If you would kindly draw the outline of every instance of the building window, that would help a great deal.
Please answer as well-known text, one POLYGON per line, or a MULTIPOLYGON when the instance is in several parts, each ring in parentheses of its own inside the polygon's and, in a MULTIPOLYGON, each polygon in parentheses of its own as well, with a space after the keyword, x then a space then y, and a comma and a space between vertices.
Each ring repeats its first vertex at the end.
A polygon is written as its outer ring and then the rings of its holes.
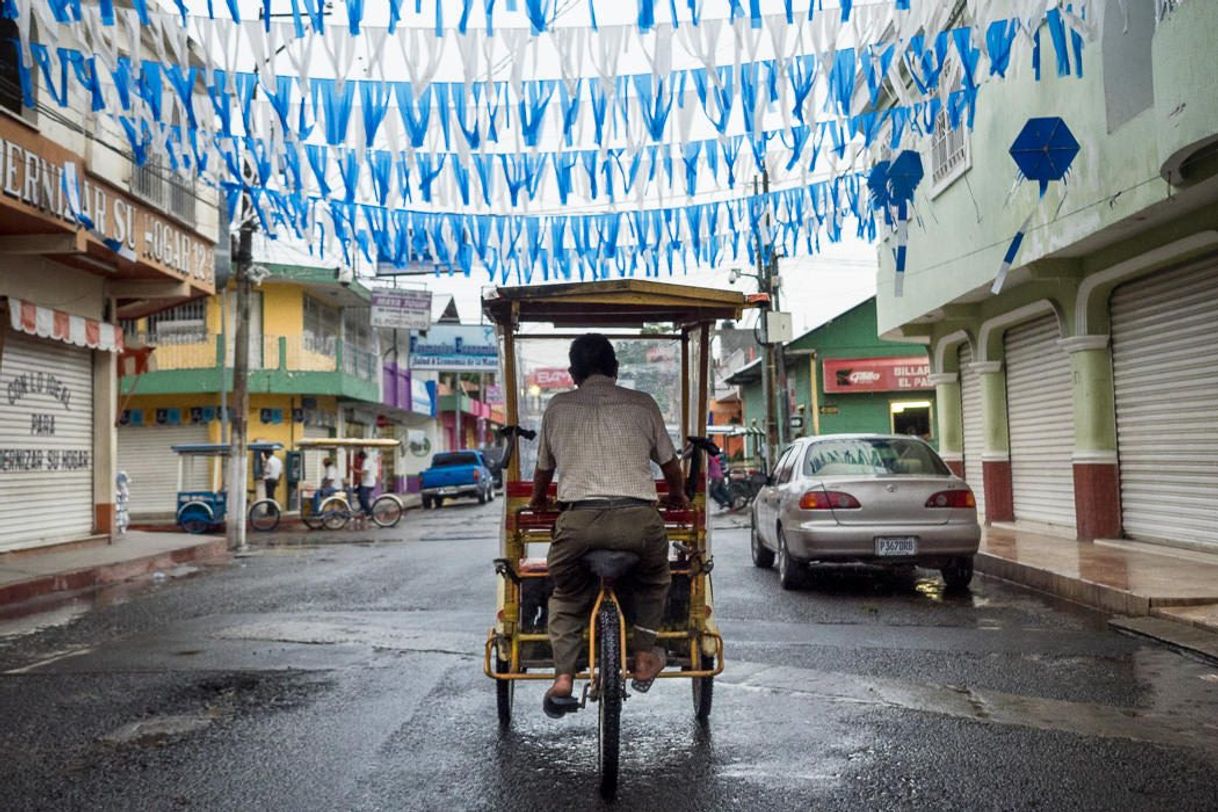
POLYGON ((10 19, 2 19, 0 23, 0 107, 25 118, 31 113, 24 105, 19 64, 19 32, 16 22, 10 19))
POLYGON ((339 309, 324 304, 312 297, 305 295, 304 300, 304 313, 303 338, 304 348, 308 351, 320 354, 333 355, 337 352, 336 342, 341 333, 342 322, 339 309))
POLYGON ((207 339, 206 320, 206 299, 198 299, 150 316, 147 320, 147 343, 160 345, 175 344, 191 344, 203 342, 207 339))
POLYGON ((368 351, 372 351, 372 330, 370 324, 370 308, 346 308, 343 312, 343 336, 345 345, 368 351))
POLYGON ((947 187, 971 167, 971 157, 969 133, 963 121, 954 130, 950 128, 948 114, 944 109, 938 114, 932 140, 931 162, 932 178, 932 196, 937 194, 947 187))
POLYGON ((183 179, 167 169, 160 156, 151 156, 143 166, 134 165, 131 183, 131 189, 134 194, 158 209, 189 225, 194 225, 196 216, 196 195, 193 181, 183 179))

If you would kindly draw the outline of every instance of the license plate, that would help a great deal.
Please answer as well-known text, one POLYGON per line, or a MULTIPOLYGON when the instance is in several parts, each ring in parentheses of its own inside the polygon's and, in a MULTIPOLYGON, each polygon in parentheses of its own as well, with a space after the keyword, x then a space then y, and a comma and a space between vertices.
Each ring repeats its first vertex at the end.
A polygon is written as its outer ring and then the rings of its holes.
POLYGON ((888 556, 909 556, 916 555, 918 538, 914 536, 903 536, 899 537, 875 537, 876 555, 883 557, 888 556))

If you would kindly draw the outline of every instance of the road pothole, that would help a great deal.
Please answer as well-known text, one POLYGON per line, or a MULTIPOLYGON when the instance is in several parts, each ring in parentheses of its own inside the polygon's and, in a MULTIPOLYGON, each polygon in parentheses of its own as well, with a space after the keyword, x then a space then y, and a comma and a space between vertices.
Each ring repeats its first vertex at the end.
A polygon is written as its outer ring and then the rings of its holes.
POLYGON ((121 746, 151 747, 164 745, 189 734, 207 727, 213 723, 216 717, 211 714, 197 714, 193 715, 173 715, 149 718, 125 724, 102 738, 105 743, 121 746))

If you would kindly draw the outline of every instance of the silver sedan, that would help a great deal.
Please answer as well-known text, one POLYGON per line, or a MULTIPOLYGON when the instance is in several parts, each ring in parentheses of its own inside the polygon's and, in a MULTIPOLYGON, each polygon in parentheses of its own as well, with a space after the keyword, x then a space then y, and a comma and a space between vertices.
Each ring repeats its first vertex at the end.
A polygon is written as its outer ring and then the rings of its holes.
POLYGON ((974 496, 966 482, 955 476, 929 445, 914 437, 894 435, 828 435, 797 440, 781 456, 771 479, 755 499, 752 514, 752 560, 757 567, 768 568, 777 560, 781 587, 788 590, 798 585, 803 565, 813 562, 834 563, 860 562, 883 565, 918 565, 940 570, 949 589, 962 589, 971 581, 980 535, 974 496))

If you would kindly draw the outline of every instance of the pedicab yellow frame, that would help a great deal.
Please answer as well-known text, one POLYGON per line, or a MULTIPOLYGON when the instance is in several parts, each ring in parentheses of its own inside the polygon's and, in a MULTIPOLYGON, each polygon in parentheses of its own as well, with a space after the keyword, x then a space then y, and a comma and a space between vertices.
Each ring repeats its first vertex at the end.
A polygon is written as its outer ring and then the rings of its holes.
MULTIPOLYGON (((524 323, 551 323, 557 332, 535 336, 539 338, 563 338, 601 328, 636 328, 658 324, 672 325, 674 333, 650 337, 680 340, 682 368, 681 428, 685 437, 703 435, 709 406, 711 332, 717 320, 741 318, 744 310, 759 305, 765 297, 748 297, 738 292, 630 279, 594 282, 494 289, 483 298, 483 310, 497 328, 500 343, 507 426, 518 425, 520 382, 517 366, 517 334, 524 323), (697 342, 697 391, 691 394, 691 342, 697 342)), ((495 680, 552 680, 552 666, 521 662, 521 646, 530 643, 549 643, 546 633, 523 633, 519 628, 521 586, 526 579, 545 577, 545 573, 521 572, 527 544, 549 543, 551 528, 544 517, 536 516, 527 508, 531 483, 521 481, 519 453, 512 453, 506 476, 498 578, 498 611, 485 645, 484 672, 495 680)), ((690 576, 689 616, 686 628, 659 631, 660 641, 689 641, 688 665, 681 670, 664 670, 658 678, 697 678, 718 675, 724 668, 724 645, 712 615, 713 595, 709 575, 711 568, 706 521, 706 491, 704 478, 698 486, 689 512, 665 512, 669 541, 685 545, 686 563, 673 566, 673 574, 690 576)), ((589 680, 596 669, 595 623, 589 626, 589 669, 576 677, 589 680)), ((612 590, 602 590, 589 616, 594 618, 603 599, 616 600, 612 590)), ((624 650, 619 668, 629 678, 624 650)))

